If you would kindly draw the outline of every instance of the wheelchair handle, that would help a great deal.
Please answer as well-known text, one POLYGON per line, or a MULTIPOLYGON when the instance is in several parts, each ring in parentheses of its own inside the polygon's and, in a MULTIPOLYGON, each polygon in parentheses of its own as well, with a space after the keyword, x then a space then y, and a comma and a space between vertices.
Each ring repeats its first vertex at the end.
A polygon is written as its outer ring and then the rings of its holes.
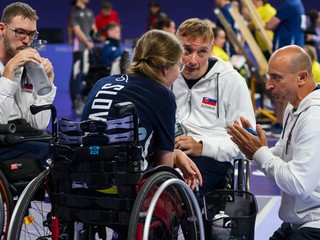
POLYGON ((47 110, 51 110, 53 105, 54 104, 49 104, 45 105, 31 105, 30 108, 31 113, 34 115, 42 111, 47 110))
POLYGON ((54 138, 57 133, 57 112, 56 107, 52 104, 48 104, 44 105, 31 105, 30 108, 31 113, 34 115, 40 112, 45 110, 49 110, 51 111, 52 127, 52 137, 54 138))
POLYGON ((137 142, 139 141, 139 126, 138 113, 137 109, 133 103, 128 101, 129 102, 123 102, 115 104, 116 110, 120 116, 121 117, 125 116, 127 114, 131 114, 133 115, 134 129, 133 128, 134 136, 134 141, 137 142))

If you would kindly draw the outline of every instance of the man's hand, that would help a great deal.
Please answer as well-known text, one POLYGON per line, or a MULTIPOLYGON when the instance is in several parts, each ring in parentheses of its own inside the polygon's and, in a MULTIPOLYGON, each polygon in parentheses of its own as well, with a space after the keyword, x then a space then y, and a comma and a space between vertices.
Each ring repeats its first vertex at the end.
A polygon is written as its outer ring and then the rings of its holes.
POLYGON ((202 177, 200 172, 196 165, 185 153, 180 150, 175 149, 174 152, 174 163, 181 171, 183 175, 183 177, 186 183, 190 186, 192 190, 196 187, 197 181, 198 181, 200 186, 202 186, 202 177))
POLYGON ((47 73, 49 79, 52 85, 53 85, 54 77, 54 70, 52 64, 49 60, 50 59, 44 58, 41 59, 43 60, 42 63, 43 65, 46 73, 47 73))
POLYGON ((240 126, 239 122, 235 121, 233 125, 229 125, 228 133, 232 136, 231 139, 235 144, 237 144, 240 150, 248 159, 252 159, 252 157, 257 150, 263 146, 268 146, 267 138, 264 132, 259 124, 256 129, 259 136, 255 136, 250 133, 246 130, 245 131, 244 127, 252 127, 251 123, 246 119, 242 117, 240 118, 242 126, 240 126))
POLYGON ((179 149, 188 155, 195 156, 201 156, 202 154, 202 143, 200 142, 195 141, 191 136, 179 136, 175 138, 175 149, 179 149))
POLYGON ((18 50, 20 51, 6 63, 2 76, 12 80, 14 79, 15 72, 27 62, 32 62, 38 65, 39 64, 43 61, 39 54, 37 50, 30 48, 26 48, 28 49, 24 49, 18 50))

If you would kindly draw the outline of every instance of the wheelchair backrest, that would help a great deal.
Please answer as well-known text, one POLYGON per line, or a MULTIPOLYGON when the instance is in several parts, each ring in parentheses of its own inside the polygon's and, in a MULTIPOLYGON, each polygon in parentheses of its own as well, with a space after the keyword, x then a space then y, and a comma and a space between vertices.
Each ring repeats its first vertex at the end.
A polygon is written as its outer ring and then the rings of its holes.
POLYGON ((89 120, 80 122, 72 122, 62 118, 59 122, 59 129, 58 140, 54 147, 53 162, 51 169, 51 178, 53 182, 53 205, 58 214, 65 214, 66 211, 65 206, 67 202, 70 208, 77 209, 80 202, 85 202, 78 208, 82 210, 95 209, 121 209, 130 212, 136 195, 136 186, 143 174, 143 165, 142 150, 139 143, 138 128, 138 119, 135 111, 130 113, 122 108, 119 111, 120 118, 106 121, 89 120), (109 196, 110 200, 106 200, 109 196))

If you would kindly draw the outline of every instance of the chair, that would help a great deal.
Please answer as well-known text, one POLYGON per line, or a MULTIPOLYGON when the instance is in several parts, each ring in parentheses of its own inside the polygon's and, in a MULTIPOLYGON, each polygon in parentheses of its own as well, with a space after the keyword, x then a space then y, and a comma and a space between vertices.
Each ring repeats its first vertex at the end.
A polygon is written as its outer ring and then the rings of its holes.
MULTIPOLYGON (((25 187, 27 186, 32 179, 38 175, 41 171, 39 167, 32 159, 23 157, 22 157, 0 161, 0 199, 1 197, 0 206, 0 223, 1 235, 0 235, 2 239, 7 239, 7 235, 9 224, 15 203, 25 187)), ((19 140, 20 136, 26 136, 26 140, 32 136, 36 138, 36 140, 48 140, 47 135, 37 130, 24 127, 26 126, 22 120, 15 123, 0 124, 0 144, 9 145, 19 140)))

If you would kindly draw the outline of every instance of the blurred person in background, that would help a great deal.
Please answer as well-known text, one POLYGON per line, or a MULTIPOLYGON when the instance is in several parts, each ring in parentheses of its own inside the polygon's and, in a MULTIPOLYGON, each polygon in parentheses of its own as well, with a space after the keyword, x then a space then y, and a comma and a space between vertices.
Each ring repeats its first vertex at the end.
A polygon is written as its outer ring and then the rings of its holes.
MULTIPOLYGON (((276 9, 268 3, 268 0, 254 0, 252 1, 256 8, 259 16, 264 24, 265 25, 276 13, 276 9)), ((243 12, 244 20, 245 18, 248 22, 248 27, 253 31, 254 35, 255 38, 259 46, 267 60, 269 59, 270 55, 271 55, 265 42, 261 36, 261 33, 255 26, 248 11, 247 11, 245 7, 242 12, 243 12)), ((269 30, 267 30, 267 35, 268 33, 271 39, 272 39, 274 35, 273 31, 269 30)))
POLYGON ((168 17, 166 13, 164 13, 161 9, 161 4, 156 1, 151 1, 149 4, 149 11, 147 21, 147 30, 155 29, 154 28, 154 24, 155 26, 156 22, 160 20, 168 17))
POLYGON ((175 34, 176 30, 176 26, 174 21, 172 19, 166 18, 162 18, 164 19, 161 19, 157 21, 156 22, 154 26, 154 29, 158 29, 161 30, 175 34))
POLYGON ((319 11, 315 9, 311 9, 308 15, 309 15, 309 23, 306 30, 305 35, 305 44, 309 44, 315 47, 318 56, 318 60, 319 62, 320 50, 320 15, 319 11))
MULTIPOLYGON (((306 19, 305 12, 303 4, 300 0, 288 0, 283 3, 277 9, 276 15, 271 18, 266 24, 265 29, 274 31, 273 44, 273 51, 285 46, 290 45, 297 45, 303 48, 304 44, 304 31, 306 28, 306 19)), ((283 116, 284 110, 287 104, 286 102, 274 101, 275 109, 276 120, 271 127, 271 136, 278 138, 280 137, 283 127, 283 116)))
POLYGON ((72 6, 70 18, 70 25, 72 29, 73 35, 73 66, 72 73, 70 81, 70 95, 72 103, 72 109, 74 109, 77 115, 81 115, 84 105, 84 101, 82 91, 85 85, 85 78, 87 73, 89 69, 89 51, 94 48, 94 43, 92 37, 92 32, 96 33, 97 31, 94 21, 95 17, 94 12, 90 9, 85 6, 89 3, 89 0, 76 0, 76 3, 72 6))
POLYGON ((99 32, 101 37, 101 42, 104 42, 106 39, 108 35, 107 36, 106 28, 109 23, 112 22, 120 24, 120 20, 117 11, 113 10, 112 5, 110 2, 106 1, 102 1, 100 13, 96 16, 95 20, 95 24, 99 35, 99 32))
POLYGON ((316 50, 312 45, 305 44, 304 47, 305 50, 309 55, 311 59, 312 63, 312 71, 314 78, 317 83, 320 83, 320 66, 318 60, 317 60, 318 58, 316 50))
POLYGON ((225 61, 228 62, 230 61, 230 58, 223 48, 225 44, 226 40, 226 35, 225 31, 221 28, 219 27, 215 27, 214 29, 213 27, 214 39, 214 43, 213 47, 212 52, 213 55, 220 58, 225 61))

